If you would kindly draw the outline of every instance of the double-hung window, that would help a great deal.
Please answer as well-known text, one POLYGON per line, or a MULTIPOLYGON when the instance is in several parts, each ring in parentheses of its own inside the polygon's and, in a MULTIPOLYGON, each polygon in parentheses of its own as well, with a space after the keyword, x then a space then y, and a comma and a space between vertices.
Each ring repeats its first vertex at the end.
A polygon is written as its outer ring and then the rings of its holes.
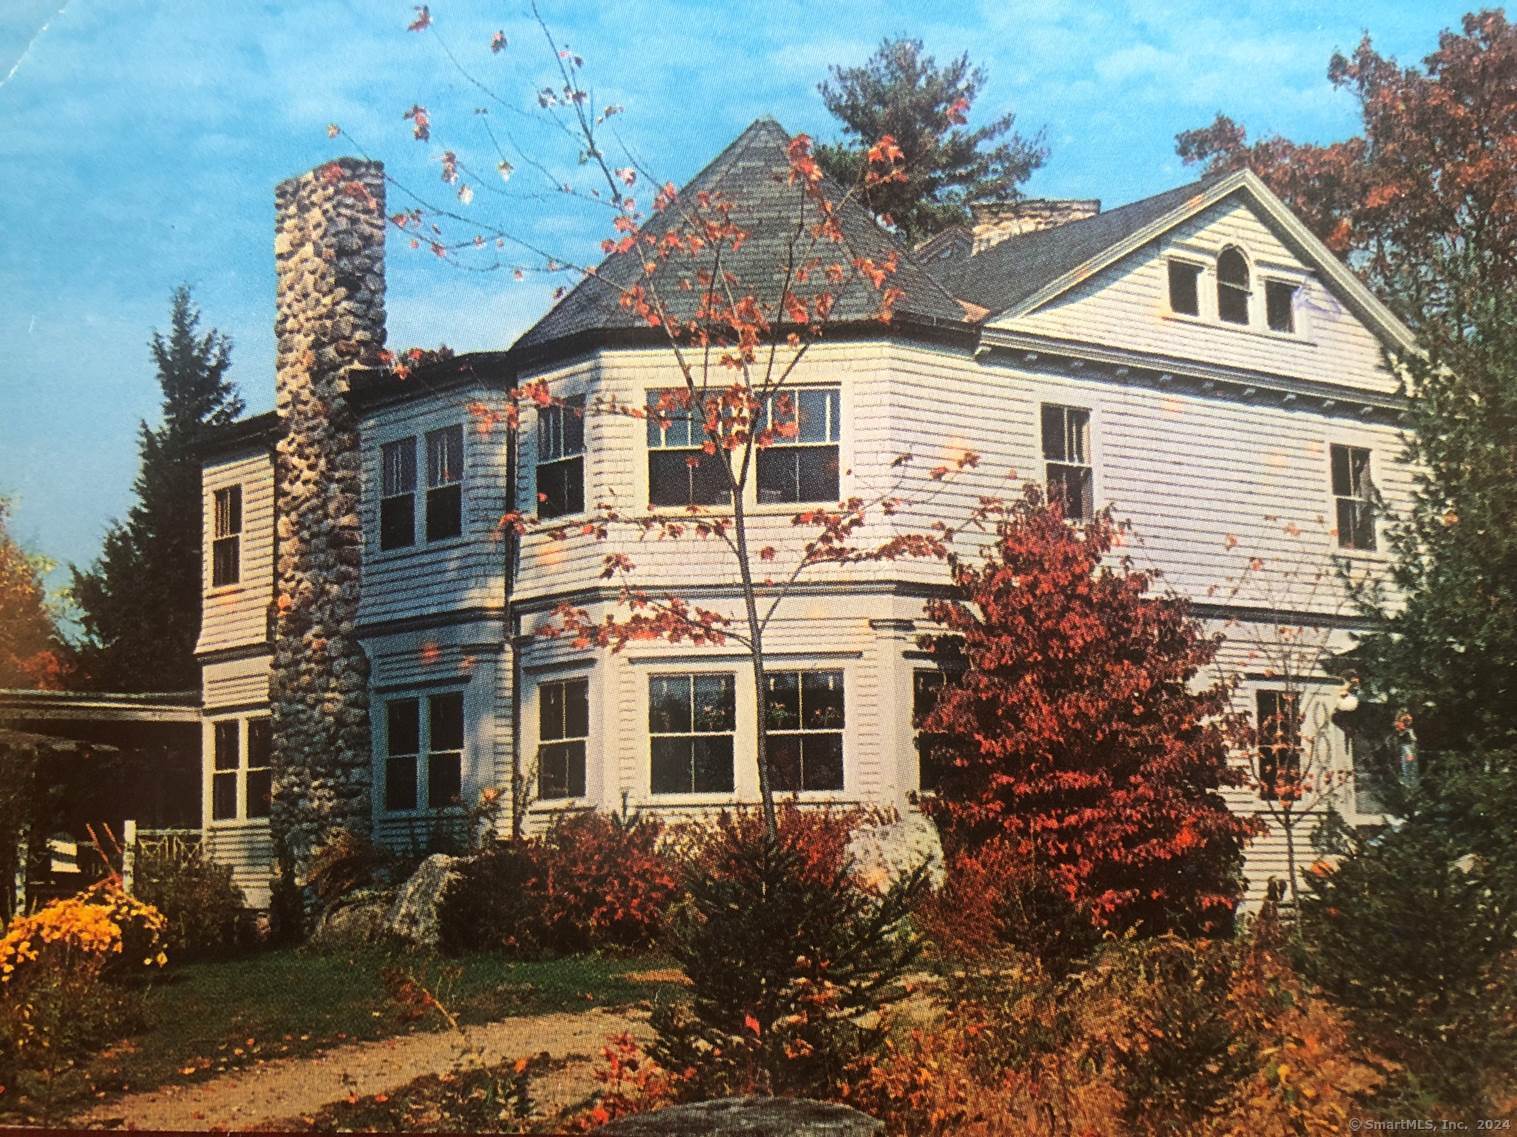
POLYGON ((1217 266, 1218 316, 1222 321, 1242 325, 1249 324, 1250 272, 1248 261, 1240 249, 1231 246, 1224 249, 1218 257, 1217 266))
POLYGON ((757 457, 757 478, 758 500, 762 503, 837 502, 839 495, 841 416, 840 388, 834 387, 800 388, 770 396, 759 413, 757 428, 775 430, 773 444, 759 450, 757 457))
POLYGON ((212 821, 236 820, 238 814, 238 785, 241 745, 241 720, 233 718, 216 721, 213 725, 212 821))
POLYGON ((650 789, 655 794, 706 793, 731 793, 734 786, 735 680, 730 673, 650 676, 649 723, 651 760, 650 789))
POLYGON ((1093 482, 1090 452, 1090 412, 1086 409, 1043 403, 1041 410, 1042 451, 1045 461, 1047 495, 1050 502, 1058 504, 1067 519, 1085 521, 1093 517, 1093 482))
POLYGON ((214 516, 212 566, 212 586, 218 587, 236 584, 240 578, 240 538, 242 530, 242 487, 238 485, 216 490, 214 494, 214 516))
POLYGON ((1262 688, 1256 692, 1256 707, 1258 730, 1258 755, 1259 791, 1262 799, 1292 801, 1300 798, 1301 756, 1300 705, 1298 693, 1262 688))
POLYGON ((584 418, 585 396, 577 395, 541 409, 538 418, 538 459, 536 467, 537 502, 539 517, 549 518, 579 513, 584 510, 584 459, 585 445, 584 418))
POLYGON ((723 453, 707 454, 704 448, 707 439, 702 410, 698 403, 689 407, 682 405, 686 392, 649 391, 647 398, 647 426, 649 501, 654 506, 716 505, 728 502, 730 486, 723 453), (670 410, 671 394, 678 396, 670 410))
POLYGON ((414 436, 383 444, 381 453, 380 549, 385 550, 411 546, 415 540, 416 443, 414 436))
POLYGON ((1335 499, 1338 546, 1353 550, 1376 550, 1376 530, 1373 486, 1370 468, 1370 450, 1337 444, 1330 447, 1332 491, 1335 499))
POLYGON ((428 432, 425 437, 427 460, 426 538, 431 543, 459 536, 462 528, 463 429, 460 424, 428 432))
POLYGON ((272 743, 271 720, 264 716, 249 719, 229 718, 215 721, 212 725, 211 817, 213 821, 267 818, 270 814, 272 771, 272 743))
POLYGON ((386 722, 384 784, 384 806, 388 812, 406 812, 420 808, 437 809, 458 803, 461 797, 464 742, 463 693, 449 692, 429 696, 392 699, 386 702, 386 722), (425 786, 425 801, 419 794, 425 786))
POLYGON ((582 797, 586 794, 586 754, 589 726, 588 680, 584 678, 543 682, 538 689, 539 710, 538 795, 543 800, 582 797))
POLYGON ((770 782, 775 791, 835 791, 844 789, 843 734, 845 722, 844 676, 842 671, 775 671, 766 674, 767 695, 765 708, 770 782))

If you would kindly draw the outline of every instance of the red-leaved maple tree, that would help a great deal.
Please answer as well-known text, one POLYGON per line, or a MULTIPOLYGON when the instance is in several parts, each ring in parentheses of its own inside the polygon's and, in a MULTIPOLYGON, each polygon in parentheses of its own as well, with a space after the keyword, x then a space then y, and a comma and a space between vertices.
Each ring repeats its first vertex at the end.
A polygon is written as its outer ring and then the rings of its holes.
POLYGON ((1363 133, 1328 145, 1304 144, 1273 135, 1250 143, 1243 126, 1221 114, 1208 126, 1178 135, 1178 154, 1213 174, 1250 167, 1338 254, 1347 258, 1418 332, 1462 330, 1490 295, 1517 283, 1517 30, 1499 9, 1466 14, 1459 32, 1445 31, 1422 67, 1405 67, 1376 51, 1367 35, 1350 55, 1334 54, 1327 75, 1336 87, 1351 91, 1361 106, 1363 133))
POLYGON ((1111 556, 1123 531, 1106 513, 1075 529, 1031 487, 1019 501, 985 504, 980 512, 996 539, 980 556, 949 556, 958 599, 929 601, 928 614, 948 631, 925 641, 952 674, 922 725, 942 763, 937 792, 924 803, 953 849, 967 850, 1002 841, 1055 885, 1098 929, 1202 932, 1226 927, 1238 899, 1242 848, 1258 826, 1229 810, 1219 790, 1244 780, 1228 758, 1243 725, 1230 711, 1228 685, 1197 686, 1197 677, 1214 658, 1221 638, 1207 635, 1182 598, 1152 592, 1153 576, 1111 556))
POLYGON ((7 530, 8 501, 0 498, 0 687, 60 689, 69 672, 68 657, 58 633, 41 578, 46 566, 40 559, 29 555, 16 543, 7 530))

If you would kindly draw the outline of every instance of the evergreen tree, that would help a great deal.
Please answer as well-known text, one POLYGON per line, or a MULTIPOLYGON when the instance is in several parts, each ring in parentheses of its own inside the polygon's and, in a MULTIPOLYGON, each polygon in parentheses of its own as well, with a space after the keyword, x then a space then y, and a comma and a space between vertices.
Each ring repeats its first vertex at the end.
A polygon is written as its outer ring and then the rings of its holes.
POLYGON ((102 555, 87 573, 73 568, 73 596, 80 609, 84 640, 79 653, 85 682, 99 690, 189 689, 199 684, 193 649, 199 630, 202 538, 200 464, 194 448, 207 429, 233 421, 245 406, 227 376, 232 342, 218 330, 199 332, 200 313, 187 286, 179 286, 172 295, 171 327, 167 336, 154 332, 150 342, 162 393, 162 422, 155 428, 139 424, 140 469, 134 485, 137 500, 124 523, 118 523, 106 534, 102 555))
POLYGON ((866 187, 867 203, 876 214, 889 220, 912 242, 969 219, 969 201, 1014 198, 1018 188, 1048 157, 1041 133, 1029 139, 1014 132, 1015 115, 1009 112, 974 130, 963 125, 987 78, 982 68, 972 66, 966 53, 941 68, 931 56, 924 55, 922 41, 903 37, 883 40, 876 54, 860 67, 831 66, 831 79, 818 86, 826 107, 843 125, 844 142, 817 148, 817 155, 824 170, 843 185, 856 185, 866 164, 867 147, 888 134, 902 150, 905 178, 866 187))
POLYGON ((53 613, 49 608, 42 578, 51 566, 20 547, 7 530, 10 502, 0 497, 0 688, 29 688, 50 689, 60 687, 69 670, 69 654, 58 632, 53 613))

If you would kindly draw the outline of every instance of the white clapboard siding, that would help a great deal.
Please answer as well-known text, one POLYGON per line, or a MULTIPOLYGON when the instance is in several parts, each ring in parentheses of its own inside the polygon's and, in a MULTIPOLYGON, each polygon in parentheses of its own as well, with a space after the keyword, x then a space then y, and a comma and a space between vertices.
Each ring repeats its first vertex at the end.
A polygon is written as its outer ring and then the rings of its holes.
POLYGON ((361 432, 363 481, 362 512, 365 539, 359 621, 363 625, 462 610, 501 609, 504 604, 507 546, 500 523, 508 501, 507 430, 497 415, 504 410, 503 396, 480 386, 442 391, 378 409, 365 419, 361 432), (426 457, 423 439, 428 431, 458 424, 464 426, 463 531, 460 537, 433 544, 425 542, 426 457), (406 438, 417 440, 416 545, 385 551, 379 548, 379 520, 382 485, 380 458, 383 443, 406 438))
MULTIPOLYGON (((797 372, 797 382, 838 381, 843 389, 842 493, 870 499, 893 493, 908 503, 893 522, 881 516, 858 537, 865 546, 896 532, 926 530, 935 522, 959 527, 984 495, 1016 493, 1025 480, 1043 481, 1039 405, 1059 402, 1090 409, 1096 498, 1134 526, 1130 549, 1140 566, 1162 570, 1169 586, 1205 601, 1244 586, 1237 603, 1271 607, 1306 605, 1325 612, 1341 607, 1341 591, 1323 587, 1337 548, 1328 446, 1346 444, 1371 449, 1374 480, 1392 511, 1404 506, 1412 489, 1396 427, 1280 401, 1260 402, 1123 384, 1081 374, 1031 371, 998 354, 977 359, 964 349, 833 343, 817 347, 797 372), (979 454, 979 468, 936 481, 931 473, 969 451, 979 454)), ((565 519, 563 540, 539 531, 525 538, 517 599, 525 603, 600 587, 605 557, 616 552, 633 560, 637 585, 657 590, 737 583, 732 554, 717 539, 640 540, 630 528, 613 526, 607 540, 581 534, 576 519, 565 519)), ((646 498, 646 451, 642 421, 592 413, 587 423, 587 500, 636 502, 646 498)), ((546 377, 555 392, 642 404, 645 391, 671 381, 667 358, 653 351, 617 351, 546 377)), ((805 582, 942 583, 946 578, 941 562, 903 560, 807 571, 805 582)), ((751 527, 753 548, 775 547, 774 573, 795 563, 801 539, 814 530, 792 526, 793 506, 758 509, 751 527)), ((1384 550, 1354 557, 1361 572, 1381 572, 1384 550)), ((534 499, 531 463, 523 463, 517 499, 534 499)), ((534 446, 529 423, 524 451, 534 446)))
POLYGON ((265 653, 211 662, 202 667, 202 706, 208 713, 223 709, 234 709, 264 706, 268 705, 271 668, 271 656, 265 653))
POLYGON ((464 697, 465 735, 462 802, 473 807, 484 790, 508 787, 512 738, 509 658, 502 626, 498 621, 478 620, 440 625, 434 629, 372 637, 364 643, 371 662, 371 725, 374 748, 374 833, 379 842, 401 853, 425 852, 457 834, 462 808, 401 814, 386 813, 384 806, 386 703, 392 699, 421 697, 445 691, 461 691, 464 697))
POLYGON ((218 863, 231 866, 233 883, 242 890, 249 907, 267 908, 270 900, 270 887, 274 871, 274 859, 271 833, 267 820, 208 826, 204 829, 204 847, 210 858, 218 863))
POLYGON ((257 449, 213 460, 204 467, 202 477, 202 621, 196 652, 204 653, 265 643, 269 608, 273 598, 274 572, 274 467, 272 453, 257 449), (235 584, 213 588, 212 565, 216 491, 239 485, 242 491, 239 579, 235 584))
POLYGON ((1396 391, 1396 381, 1383 365, 1379 340, 1247 203, 1234 194, 1031 312, 990 326, 1142 352, 1386 392, 1396 391), (1250 325, 1224 324, 1216 318, 1216 256, 1229 244, 1243 250, 1251 265, 1250 325), (1169 313, 1167 260, 1173 254, 1207 266, 1200 278, 1201 318, 1174 316, 1169 313), (1297 305, 1297 332, 1290 334, 1268 332, 1265 320, 1264 279, 1272 275, 1303 282, 1297 305))

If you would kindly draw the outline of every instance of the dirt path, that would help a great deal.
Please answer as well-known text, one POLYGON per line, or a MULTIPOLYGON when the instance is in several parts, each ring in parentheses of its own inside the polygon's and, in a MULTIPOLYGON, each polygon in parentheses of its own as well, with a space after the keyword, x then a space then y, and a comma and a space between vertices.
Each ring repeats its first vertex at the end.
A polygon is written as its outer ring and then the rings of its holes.
POLYGON ((533 1094, 542 1107, 560 1107, 579 1101, 597 1087, 593 1073, 606 1039, 625 1030, 644 1041, 651 1036, 644 1011, 592 1009, 580 1012, 517 1017, 465 1028, 467 1042, 452 1032, 419 1034, 339 1047, 312 1056, 276 1060, 199 1083, 178 1085, 127 1095, 73 1117, 71 1126, 168 1130, 249 1129, 294 1122, 350 1095, 365 1096, 394 1091, 419 1077, 452 1070, 467 1050, 482 1050, 486 1063, 547 1052, 554 1058, 570 1060, 533 1080, 533 1094))

